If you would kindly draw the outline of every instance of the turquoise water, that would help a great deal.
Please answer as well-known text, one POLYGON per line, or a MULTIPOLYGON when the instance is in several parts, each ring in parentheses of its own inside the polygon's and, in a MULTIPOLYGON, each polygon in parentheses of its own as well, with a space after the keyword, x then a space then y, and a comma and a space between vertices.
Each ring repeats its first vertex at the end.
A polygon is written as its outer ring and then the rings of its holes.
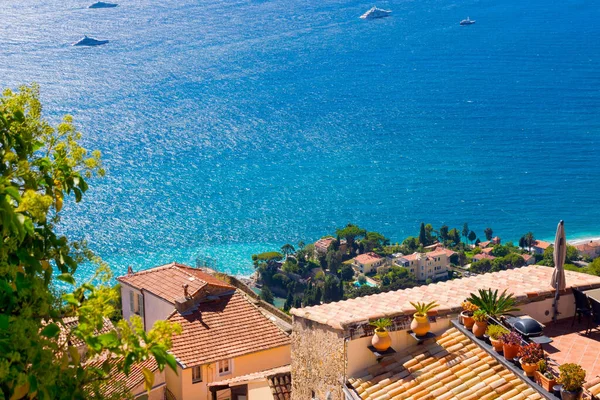
POLYGON ((420 221, 461 227, 466 220, 479 235, 488 224, 504 239, 515 239, 530 229, 540 238, 552 238, 558 219, 564 219, 568 236, 599 235, 600 208, 594 202, 600 197, 600 9, 594 1, 384 0, 376 5, 393 10, 393 17, 368 22, 357 18, 374 4, 366 1, 198 0, 123 0, 118 8, 88 11, 84 0, 0 2, 0 86, 13 86, 34 81, 40 82, 46 115, 54 121, 63 113, 72 113, 85 135, 85 145, 103 150, 108 177, 93 182, 84 204, 68 205, 61 229, 75 238, 83 238, 121 274, 129 264, 137 269, 175 260, 191 263, 207 260, 226 272, 243 275, 252 271, 249 255, 288 242, 311 241, 351 221, 398 239, 417 234, 420 221), (96 48, 71 47, 84 34, 111 42, 96 48), (458 21, 469 16, 478 23, 460 28, 458 21))
MULTIPOLYGON (((370 287, 374 287, 378 286, 368 281, 363 284, 365 285, 366 285, 370 287)), ((355 283, 354 281, 354 286, 359 287, 363 286, 364 285, 358 282, 357 280, 355 283)))

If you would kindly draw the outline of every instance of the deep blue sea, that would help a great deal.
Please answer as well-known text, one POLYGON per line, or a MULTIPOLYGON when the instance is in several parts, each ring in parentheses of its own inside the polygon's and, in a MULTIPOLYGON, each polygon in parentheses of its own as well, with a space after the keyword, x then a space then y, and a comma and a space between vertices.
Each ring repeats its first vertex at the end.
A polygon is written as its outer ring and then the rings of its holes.
POLYGON ((83 204, 69 204, 61 228, 73 238, 83 238, 121 274, 129 264, 138 269, 176 260, 194 264, 197 257, 235 275, 252 272, 250 254, 289 242, 312 241, 350 222, 384 233, 396 241, 417 233, 421 221, 460 227, 465 222, 481 236, 486 225, 504 239, 516 239, 531 229, 540 238, 552 238, 559 219, 564 219, 568 238, 600 235, 600 49, 600 6, 596 0, 418 0, 381 0, 375 4, 394 11, 390 18, 366 21, 357 18, 373 5, 373 1, 290 0, 118 0, 119 8, 87 10, 92 0, 0 0, 0 87, 13 87, 34 81, 40 84, 46 117, 55 122, 69 112, 85 135, 85 146, 102 150, 108 176, 92 181, 83 204), (71 47, 83 34, 111 41, 107 45, 91 48, 71 47), (478 23, 462 28, 458 21, 469 16, 478 23))

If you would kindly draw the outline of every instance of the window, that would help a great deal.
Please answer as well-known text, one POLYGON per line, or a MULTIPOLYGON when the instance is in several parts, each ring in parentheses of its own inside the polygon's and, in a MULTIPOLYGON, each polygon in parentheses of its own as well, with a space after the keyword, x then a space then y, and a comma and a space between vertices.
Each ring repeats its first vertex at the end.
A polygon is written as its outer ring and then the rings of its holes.
POLYGON ((195 383, 202 382, 202 375, 201 366, 196 366, 192 368, 192 383, 195 383))
POLYGON ((129 291, 130 310, 133 314, 135 311, 134 293, 135 292, 129 291))
POLYGON ((219 376, 226 375, 227 375, 231 373, 232 365, 232 361, 228 359, 229 360, 223 360, 218 362, 218 372, 219 376))
POLYGON ((144 315, 144 305, 143 296, 142 294, 138 294, 137 297, 138 300, 137 305, 138 305, 137 310, 136 310, 139 315, 143 317, 144 315))

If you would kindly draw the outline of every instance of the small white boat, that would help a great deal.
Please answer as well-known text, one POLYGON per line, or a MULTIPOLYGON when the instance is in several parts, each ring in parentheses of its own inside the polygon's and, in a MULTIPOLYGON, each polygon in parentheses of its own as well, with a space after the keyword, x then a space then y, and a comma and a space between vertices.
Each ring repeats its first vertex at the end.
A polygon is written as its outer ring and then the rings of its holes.
POLYGON ((477 21, 473 20, 470 20, 469 16, 468 18, 460 21, 460 25, 464 26, 465 25, 470 25, 475 23, 477 21))
POLYGON ((88 8, 94 9, 97 8, 113 8, 118 6, 119 5, 114 3, 110 3, 99 1, 98 2, 91 4, 88 8))
POLYGON ((71 45, 76 46, 96 46, 105 44, 109 42, 108 40, 98 40, 93 38, 87 37, 89 36, 84 35, 84 37, 71 45))
POLYGON ((368 19, 381 18, 389 16, 391 14, 391 10, 386 10, 378 8, 374 6, 360 17, 362 19, 368 19))

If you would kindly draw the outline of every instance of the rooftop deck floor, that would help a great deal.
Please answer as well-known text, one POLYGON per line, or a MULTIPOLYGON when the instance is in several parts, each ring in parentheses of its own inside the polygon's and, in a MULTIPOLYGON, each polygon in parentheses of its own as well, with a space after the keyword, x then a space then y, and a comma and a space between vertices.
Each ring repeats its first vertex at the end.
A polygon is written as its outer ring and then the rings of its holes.
POLYGON ((545 335, 553 339, 553 343, 547 344, 543 346, 551 358, 559 364, 570 363, 578 363, 586 372, 586 381, 590 381, 596 377, 600 376, 600 331, 594 330, 588 335, 585 334, 588 324, 588 319, 583 317, 580 324, 577 319, 572 327, 572 318, 564 319, 560 320, 555 323, 549 323, 544 330, 545 335))

